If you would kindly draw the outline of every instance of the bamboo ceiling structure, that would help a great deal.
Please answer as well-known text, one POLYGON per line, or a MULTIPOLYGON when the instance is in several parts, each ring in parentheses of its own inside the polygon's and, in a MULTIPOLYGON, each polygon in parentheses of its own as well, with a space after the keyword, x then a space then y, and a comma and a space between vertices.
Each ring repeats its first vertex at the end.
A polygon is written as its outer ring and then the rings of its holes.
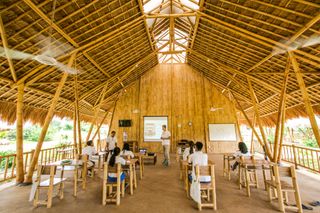
MULTIPOLYGON (((98 108, 98 118, 103 118, 105 112, 112 111, 119 93, 146 72, 159 63, 186 63, 201 72, 229 98, 238 101, 237 107, 242 110, 251 118, 258 112, 262 122, 267 125, 276 125, 284 80, 286 82, 285 99, 286 118, 309 114, 304 110, 305 98, 296 76, 297 70, 301 75, 306 88, 308 100, 315 113, 320 113, 319 101, 320 97, 320 47, 319 42, 313 45, 290 50, 290 55, 287 47, 301 44, 301 40, 312 38, 320 39, 320 2, 315 0, 169 0, 57 0, 53 23, 51 21, 53 0, 2 0, 0 7, 1 46, 33 54, 41 53, 46 47, 44 42, 52 28, 53 47, 58 49, 67 44, 71 46, 56 58, 66 65, 74 53, 76 55, 72 65, 81 71, 78 75, 68 75, 59 96, 55 110, 56 115, 72 117, 76 104, 75 85, 77 89, 80 116, 82 120, 92 120, 98 108)), ((52 103, 55 93, 64 73, 52 67, 28 60, 11 60, 1 56, 0 61, 0 111, 2 118, 11 122, 15 122, 15 107, 19 85, 24 83, 25 118, 42 124, 52 103)))

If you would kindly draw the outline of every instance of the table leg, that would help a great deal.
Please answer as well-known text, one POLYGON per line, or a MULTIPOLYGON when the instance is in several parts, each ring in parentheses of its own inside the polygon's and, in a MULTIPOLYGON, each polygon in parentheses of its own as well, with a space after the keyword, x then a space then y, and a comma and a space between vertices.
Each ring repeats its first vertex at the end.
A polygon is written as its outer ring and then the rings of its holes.
POLYGON ((76 165, 74 168, 74 195, 76 198, 77 194, 77 189, 78 175, 78 171, 76 165))
POLYGON ((101 169, 101 159, 102 155, 99 155, 98 160, 98 173, 100 173, 101 169))
POLYGON ((133 174, 134 186, 135 190, 137 187, 137 182, 136 171, 135 164, 133 164, 133 174))
POLYGON ((130 194, 133 195, 133 173, 132 169, 133 165, 131 164, 130 164, 129 171, 129 178, 130 184, 129 182, 130 186, 130 194))
POLYGON ((140 180, 142 180, 143 174, 143 165, 142 158, 143 157, 139 156, 139 160, 140 166, 139 164, 140 176, 140 180))

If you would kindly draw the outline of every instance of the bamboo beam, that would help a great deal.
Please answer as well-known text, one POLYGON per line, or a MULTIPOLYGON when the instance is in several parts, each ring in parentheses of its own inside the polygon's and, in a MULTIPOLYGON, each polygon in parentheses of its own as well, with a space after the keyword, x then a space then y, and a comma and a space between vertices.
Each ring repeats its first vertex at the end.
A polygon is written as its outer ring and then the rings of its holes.
POLYGON ((263 141, 265 145, 267 152, 271 153, 270 150, 264 130, 260 119, 259 110, 257 106, 256 100, 257 98, 253 89, 252 84, 250 79, 248 77, 247 82, 248 80, 249 90, 251 98, 255 113, 255 122, 258 123, 259 128, 262 138, 263 141))
POLYGON ((9 45, 8 47, 7 39, 3 23, 1 16, 1 13, 0 16, 0 31, 2 43, 4 48, 4 52, 6 56, 7 60, 8 61, 11 74, 14 81, 15 83, 17 80, 17 78, 13 63, 11 59, 11 57, 8 51, 9 45))
POLYGON ((68 35, 58 26, 54 23, 34 4, 31 0, 23 0, 28 6, 46 22, 54 29, 60 34, 75 47, 76 47, 80 46, 68 35))
POLYGON ((313 131, 315 137, 319 147, 320 147, 320 135, 318 126, 312 106, 310 100, 305 83, 303 79, 303 77, 300 71, 300 68, 298 63, 293 52, 288 52, 290 57, 293 68, 296 75, 297 81, 299 85, 303 99, 307 114, 308 114, 309 118, 313 131))
MULTIPOLYGON (((124 30, 134 25, 140 21, 145 16, 140 16, 132 21, 120 27, 115 30, 100 37, 92 41, 91 41, 84 45, 77 48, 64 55, 57 58, 56 60, 60 60, 64 59, 64 58, 72 55, 73 54, 78 52, 87 50, 93 46, 97 46, 102 44, 114 38, 122 32, 122 30, 124 30)), ((48 65, 40 65, 40 66, 32 70, 27 74, 18 80, 16 84, 12 85, 15 86, 23 82, 27 79, 35 74, 39 71, 47 66, 48 65)))
POLYGON ((273 154, 274 154, 273 157, 274 162, 277 162, 278 158, 279 148, 280 141, 279 138, 283 136, 279 135, 281 134, 282 124, 282 119, 285 107, 286 91, 288 79, 288 74, 290 70, 290 62, 289 57, 287 63, 287 64, 285 72, 283 84, 281 93, 277 119, 276 129, 275 136, 273 154))
MULTIPOLYGON (((240 110, 244 116, 247 122, 254 133, 255 136, 262 147, 266 146, 265 145, 259 136, 251 122, 247 115, 244 111, 242 107, 237 99, 233 94, 231 91, 231 93, 238 106, 240 110)), ((266 153, 270 160, 272 160, 272 157, 270 152, 266 149, 266 153)))
MULTIPOLYGON (((216 25, 226 30, 234 33, 248 39, 267 47, 272 48, 279 50, 286 49, 286 50, 289 48, 288 45, 275 41, 271 39, 254 33, 242 28, 236 26, 227 22, 226 22, 214 17, 202 12, 198 11, 196 12, 200 14, 200 15, 210 23, 213 25, 216 25)), ((315 61, 320 62, 320 57, 311 54, 298 49, 294 51, 299 54, 303 55, 315 61)))
MULTIPOLYGON (((36 149, 29 168, 28 171, 25 182, 27 183, 31 183, 34 170, 37 163, 44 139, 46 135, 49 125, 54 115, 56 105, 57 105, 62 89, 68 76, 68 73, 64 72, 62 77, 61 80, 60 84, 58 86, 54 96, 47 114, 39 137, 36 149)), ((71 67, 76 57, 76 53, 71 56, 71 57, 68 63, 68 66, 71 67)))
POLYGON ((97 127, 97 129, 92 138, 92 140, 94 140, 100 129, 103 124, 104 121, 109 113, 108 111, 107 111, 104 116, 100 123, 97 127))
POLYGON ((174 17, 172 18, 185 17, 189 17, 196 16, 196 13, 188 13, 172 14, 162 14, 158 13, 160 14, 147 14, 144 16, 148 19, 159 18, 169 18, 174 17))
MULTIPOLYGON (((192 49, 194 45, 195 40, 197 33, 200 21, 200 17, 198 13, 197 12, 196 17, 194 31, 192 35, 192 39, 190 45, 190 49, 192 49)), ((203 11, 204 7, 203 9, 204 4, 204 0, 200 0, 199 5, 199 10, 202 11, 203 11)))
POLYGON ((20 84, 18 87, 17 99, 16 122, 16 134, 17 138, 16 145, 16 183, 23 183, 24 179, 24 172, 23 153, 23 104, 24 88, 24 84, 20 84))
MULTIPOLYGON (((250 151, 252 155, 254 152, 254 133, 252 129, 251 138, 251 146, 250 151)), ((255 113, 252 120, 253 127, 254 126, 255 127, 256 122, 256 118, 255 113)))
POLYGON ((88 54, 89 53, 83 52, 83 54, 93 65, 94 66, 101 72, 109 78, 110 78, 110 75, 100 67, 101 66, 97 64, 94 60, 94 59, 91 58, 88 54))
MULTIPOLYGON (((285 45, 289 45, 296 41, 296 39, 300 36, 311 27, 320 20, 320 13, 316 16, 305 25, 297 32, 287 41, 286 40, 285 45)), ((274 53, 270 53, 270 54, 256 64, 246 71, 246 73, 247 73, 253 70, 264 63, 265 62, 272 58, 273 54, 274 53)))

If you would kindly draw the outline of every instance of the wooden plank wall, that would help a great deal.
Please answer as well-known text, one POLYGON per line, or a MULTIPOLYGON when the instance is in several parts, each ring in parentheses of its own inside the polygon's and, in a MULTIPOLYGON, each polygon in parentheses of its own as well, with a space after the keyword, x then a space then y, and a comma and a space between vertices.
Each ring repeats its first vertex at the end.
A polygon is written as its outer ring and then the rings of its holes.
POLYGON ((111 129, 116 131, 120 147, 122 147, 122 139, 123 131, 128 132, 128 140, 135 140, 139 141, 139 146, 147 148, 151 151, 158 152, 162 151, 161 143, 151 142, 143 142, 143 116, 168 116, 169 120, 169 129, 172 135, 172 151, 175 151, 176 141, 182 139, 189 139, 206 143, 206 148, 209 153, 214 153, 231 152, 236 150, 237 142, 208 142, 208 123, 236 123, 235 111, 234 104, 231 102, 216 89, 212 83, 211 83, 199 73, 186 64, 159 64, 131 85, 123 92, 118 101, 115 111, 111 129), (118 128, 118 119, 132 119, 132 127, 126 128, 118 128), (218 107, 222 107, 225 109, 212 112, 209 110, 211 106, 218 107), (191 127, 187 124, 192 121, 191 127), (138 113, 133 112, 138 109, 138 113))

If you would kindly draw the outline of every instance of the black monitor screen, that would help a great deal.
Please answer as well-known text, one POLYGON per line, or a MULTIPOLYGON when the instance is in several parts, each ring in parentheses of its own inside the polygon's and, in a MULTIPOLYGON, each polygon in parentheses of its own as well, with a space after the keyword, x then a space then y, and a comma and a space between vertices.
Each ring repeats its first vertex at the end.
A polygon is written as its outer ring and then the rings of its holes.
POLYGON ((119 120, 119 127, 130 127, 131 125, 131 120, 119 120))

